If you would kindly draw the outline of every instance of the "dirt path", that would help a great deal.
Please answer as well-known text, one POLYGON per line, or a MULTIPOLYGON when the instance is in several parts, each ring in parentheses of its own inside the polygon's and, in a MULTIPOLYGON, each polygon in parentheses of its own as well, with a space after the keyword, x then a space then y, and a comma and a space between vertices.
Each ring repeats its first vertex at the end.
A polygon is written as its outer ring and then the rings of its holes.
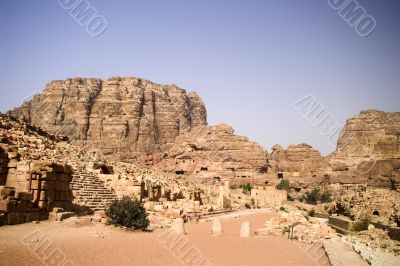
MULTIPOLYGON (((35 255, 43 258, 43 254, 56 249, 60 256, 64 255, 75 265, 182 265, 179 259, 173 255, 176 250, 169 250, 160 243, 159 236, 169 230, 159 230, 151 233, 133 232, 127 232, 121 229, 102 225, 88 225, 80 226, 73 223, 42 222, 38 224, 28 224, 0 227, 0 265, 47 265, 52 265, 50 259, 43 264, 35 255), (35 251, 31 251, 28 247, 35 248, 35 243, 27 242, 35 231, 42 239, 48 239, 47 246, 51 247, 47 251, 40 247, 35 251)), ((186 236, 189 247, 195 248, 209 261, 216 265, 317 265, 315 261, 321 257, 302 247, 296 242, 280 237, 273 237, 259 238, 253 237, 245 239, 239 237, 241 221, 250 221, 254 230, 263 226, 265 219, 272 214, 260 213, 245 217, 222 219, 224 235, 215 238, 210 234, 211 223, 207 222, 196 224, 188 224, 186 228, 187 232, 186 236)), ((322 260, 327 258, 322 256, 322 260)))

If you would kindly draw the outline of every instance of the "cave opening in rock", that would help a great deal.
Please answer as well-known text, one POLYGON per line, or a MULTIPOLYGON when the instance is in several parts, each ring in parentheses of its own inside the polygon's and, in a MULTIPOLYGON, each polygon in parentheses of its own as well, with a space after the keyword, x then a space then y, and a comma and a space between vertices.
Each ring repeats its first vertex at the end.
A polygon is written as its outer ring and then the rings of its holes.
POLYGON ((213 181, 216 182, 220 182, 221 180, 221 178, 219 177, 213 177, 213 181))
POLYGON ((374 216, 380 216, 379 212, 375 210, 373 213, 374 216))
POLYGON ((104 166, 104 165, 100 167, 100 172, 101 174, 110 175, 114 173, 113 169, 111 168, 113 167, 104 166))
POLYGON ((202 167, 201 166, 200 171, 208 171, 208 167, 202 167))
POLYGON ((278 173, 277 176, 279 179, 283 179, 284 177, 283 173, 278 173))
POLYGON ((185 171, 179 170, 180 171, 176 171, 175 174, 178 175, 184 175, 185 173, 185 171))

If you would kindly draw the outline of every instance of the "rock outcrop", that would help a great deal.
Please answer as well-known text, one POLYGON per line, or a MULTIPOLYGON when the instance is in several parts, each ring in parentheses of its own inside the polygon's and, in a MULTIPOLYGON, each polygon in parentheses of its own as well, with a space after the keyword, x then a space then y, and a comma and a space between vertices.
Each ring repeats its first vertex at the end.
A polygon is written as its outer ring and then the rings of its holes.
POLYGON ((166 150, 173 143, 178 135, 198 126, 206 125, 206 109, 200 97, 195 93, 187 94, 185 90, 181 89, 174 85, 159 85, 143 79, 129 77, 125 78, 115 77, 104 81, 99 79, 79 78, 50 82, 42 93, 35 96, 20 107, 9 112, 13 116, 35 125, 55 135, 63 135, 68 137, 73 144, 90 149, 98 149, 106 156, 120 160, 126 160, 135 159, 138 155, 149 154, 166 150))
POLYGON ((268 153, 259 144, 250 141, 245 137, 234 135, 234 130, 228 125, 222 124, 215 126, 202 126, 191 129, 190 131, 177 137, 174 145, 167 151, 155 157, 153 163, 155 167, 169 173, 173 173, 190 178, 197 178, 205 180, 221 180, 225 178, 258 178, 265 175, 268 170, 268 153))
POLYGON ((272 170, 271 172, 279 178, 285 178, 289 179, 292 187, 307 187, 313 185, 321 185, 329 182, 327 175, 331 170, 328 160, 321 155, 320 152, 314 149, 309 144, 300 144, 298 145, 290 145, 287 149, 283 149, 280 145, 276 145, 272 148, 272 152, 270 156, 269 164, 272 170))
POLYGON ((334 172, 332 176, 332 182, 339 183, 364 183, 371 186, 384 187, 392 187, 391 181, 400 168, 400 112, 388 113, 376 110, 367 110, 348 120, 339 137, 336 151, 328 157, 331 166, 334 172))

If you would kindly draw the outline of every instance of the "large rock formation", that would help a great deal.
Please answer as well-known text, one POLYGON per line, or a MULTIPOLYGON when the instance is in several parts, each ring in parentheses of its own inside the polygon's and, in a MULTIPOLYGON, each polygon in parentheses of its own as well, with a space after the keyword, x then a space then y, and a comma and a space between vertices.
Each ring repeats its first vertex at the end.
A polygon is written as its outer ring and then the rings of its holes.
POLYGON ((400 168, 400 112, 388 113, 376 110, 367 110, 348 120, 339 137, 336 151, 328 157, 331 165, 334 172, 332 182, 339 183, 363 183, 374 186, 391 187, 391 180, 398 172, 400 168))
POLYGON ((314 149, 309 144, 301 144, 297 145, 290 145, 287 149, 283 149, 280 145, 276 145, 272 148, 272 152, 270 156, 269 164, 272 170, 271 172, 279 178, 285 178, 289 179, 292 187, 307 187, 313 185, 321 185, 329 182, 328 173, 329 175, 331 169, 328 161, 320 153, 320 152, 314 149))
POLYGON ((125 78, 116 77, 106 80, 77 78, 50 82, 42 93, 35 96, 29 101, 10 112, 13 116, 31 123, 55 135, 65 135, 75 144, 90 149, 99 149, 107 156, 117 159, 124 160, 135 159, 138 155, 149 154, 166 150, 180 133, 186 132, 192 128, 206 124, 206 109, 200 97, 194 92, 188 94, 183 90, 174 85, 159 85, 146 80, 131 77, 125 78))
POLYGON ((264 177, 268 170, 268 153, 259 144, 250 141, 245 137, 234 135, 234 130, 228 125, 222 124, 215 126, 201 126, 193 129, 188 132, 177 137, 174 145, 166 152, 154 159, 154 166, 167 172, 191 178, 199 178, 203 180, 218 180, 226 178, 257 178, 264 177))

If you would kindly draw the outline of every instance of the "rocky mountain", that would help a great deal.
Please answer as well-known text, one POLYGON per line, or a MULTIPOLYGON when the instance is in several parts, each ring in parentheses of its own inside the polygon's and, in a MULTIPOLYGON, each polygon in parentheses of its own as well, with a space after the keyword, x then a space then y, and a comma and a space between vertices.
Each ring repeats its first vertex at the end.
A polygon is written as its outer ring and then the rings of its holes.
POLYGON ((305 143, 297 145, 291 145, 284 149, 279 145, 275 145, 272 149, 269 162, 272 171, 271 172, 279 178, 285 178, 289 179, 293 187, 306 187, 314 185, 320 185, 328 182, 327 178, 327 174, 329 174, 331 169, 328 160, 320 154, 321 153, 311 146, 305 143))
POLYGON ((89 150, 94 149, 100 150, 105 156, 120 160, 131 160, 139 156, 167 150, 179 134, 186 132, 195 127, 207 124, 206 110, 202 100, 195 92, 188 93, 174 85, 160 85, 143 79, 131 77, 116 77, 104 80, 89 78, 79 78, 55 81, 49 82, 44 91, 9 113, 15 117, 39 127, 53 134, 67 136, 75 144, 89 150))
POLYGON ((197 178, 205 180, 209 179, 221 180, 224 178, 258 178, 265 175, 268 170, 268 153, 259 144, 252 142, 246 137, 238 136, 234 134, 233 128, 225 124, 214 126, 201 126, 193 129, 177 137, 174 145, 167 151, 155 157, 153 164, 157 168, 169 173, 173 173, 190 178, 197 178))
POLYGON ((367 110, 348 120, 339 137, 336 151, 328 157, 333 173, 334 182, 353 183, 365 183, 375 186, 391 186, 390 179, 398 173, 400 166, 400 112, 395 112, 391 113, 375 110, 367 110))

